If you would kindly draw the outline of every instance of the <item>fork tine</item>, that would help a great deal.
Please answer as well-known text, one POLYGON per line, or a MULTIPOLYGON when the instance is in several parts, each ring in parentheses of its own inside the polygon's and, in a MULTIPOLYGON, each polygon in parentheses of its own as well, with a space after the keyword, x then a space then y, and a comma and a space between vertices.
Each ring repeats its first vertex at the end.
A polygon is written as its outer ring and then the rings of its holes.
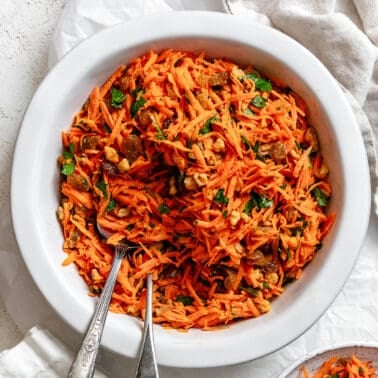
POLYGON ((140 248, 140 246, 135 244, 131 244, 127 246, 126 249, 128 251, 134 251, 140 248))
POLYGON ((110 234, 104 230, 104 229, 100 224, 97 219, 96 222, 96 227, 99 233, 105 238, 109 238, 110 234))
MULTIPOLYGON (((136 249, 140 248, 140 246, 134 243, 128 242, 125 238, 126 242, 121 242, 124 246, 125 249, 126 247, 126 251, 133 251, 136 249)), ((102 236, 107 239, 108 238, 112 235, 108 232, 102 227, 98 221, 96 221, 96 225, 97 229, 102 236)))

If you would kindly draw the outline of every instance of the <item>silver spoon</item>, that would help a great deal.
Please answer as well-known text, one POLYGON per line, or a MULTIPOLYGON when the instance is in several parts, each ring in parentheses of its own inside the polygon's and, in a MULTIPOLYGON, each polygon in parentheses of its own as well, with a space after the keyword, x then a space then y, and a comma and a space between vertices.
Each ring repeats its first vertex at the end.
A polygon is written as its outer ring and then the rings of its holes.
POLYGON ((135 378, 159 378, 158 369, 156 359, 154 344, 153 330, 152 319, 152 299, 153 289, 152 274, 148 274, 147 279, 147 294, 146 309, 143 333, 143 337, 139 352, 136 372, 135 374, 135 378))
MULTIPOLYGON (((95 368, 95 362, 102 335, 105 322, 108 312, 109 306, 119 270, 123 259, 131 252, 136 250, 140 246, 133 244, 119 243, 115 248, 115 252, 112 265, 104 287, 95 310, 95 312, 75 358, 72 364, 67 377, 70 378, 82 378, 93 377, 95 368)), ((103 237, 107 238, 110 236, 97 222, 97 229, 103 237)))

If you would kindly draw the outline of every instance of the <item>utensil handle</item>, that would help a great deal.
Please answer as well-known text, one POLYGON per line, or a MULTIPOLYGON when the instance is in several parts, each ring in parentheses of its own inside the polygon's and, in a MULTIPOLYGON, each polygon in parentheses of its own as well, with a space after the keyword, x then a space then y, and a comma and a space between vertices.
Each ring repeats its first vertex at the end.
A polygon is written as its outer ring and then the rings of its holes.
POLYGON ((116 247, 112 266, 97 305, 92 319, 78 351, 75 359, 72 364, 67 377, 70 378, 82 378, 93 377, 95 368, 95 362, 102 335, 105 322, 107 316, 112 294, 120 267, 125 254, 125 248, 121 247, 116 247))
POLYGON ((152 324, 152 276, 150 273, 147 277, 147 293, 146 310, 143 334, 143 338, 139 353, 135 378, 159 378, 158 368, 156 360, 154 345, 153 333, 152 324))

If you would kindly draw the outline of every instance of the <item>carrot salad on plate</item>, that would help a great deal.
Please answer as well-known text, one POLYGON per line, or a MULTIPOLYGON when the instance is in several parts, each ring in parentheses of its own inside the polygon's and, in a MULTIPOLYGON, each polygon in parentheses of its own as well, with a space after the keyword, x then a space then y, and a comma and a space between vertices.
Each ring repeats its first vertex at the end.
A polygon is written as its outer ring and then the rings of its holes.
POLYGON ((323 160, 316 131, 308 122, 308 112, 304 101, 288 87, 281 86, 264 77, 251 66, 240 66, 227 59, 214 59, 183 51, 166 50, 161 52, 149 52, 118 68, 102 86, 94 88, 80 111, 76 114, 69 130, 62 133, 64 151, 58 159, 63 177, 60 187, 62 197, 58 212, 64 235, 64 251, 68 254, 62 265, 75 264, 93 296, 99 294, 105 282, 113 257, 112 246, 125 239, 141 247, 123 262, 112 299, 111 310, 143 318, 146 300, 145 279, 151 271, 154 280, 153 321, 164 326, 179 329, 199 328, 212 329, 229 324, 239 319, 256 317, 269 311, 271 300, 282 293, 287 282, 299 278, 305 265, 313 259, 334 222, 335 214, 327 214, 325 210, 331 197, 327 165, 323 160), (96 231, 96 221, 112 235, 104 241, 96 231))
POLYGON ((310 375, 305 366, 303 366, 301 370, 302 374, 302 378, 376 378, 375 368, 371 361, 363 361, 358 358, 354 355, 346 358, 335 355, 325 361, 322 365, 314 375, 310 375))

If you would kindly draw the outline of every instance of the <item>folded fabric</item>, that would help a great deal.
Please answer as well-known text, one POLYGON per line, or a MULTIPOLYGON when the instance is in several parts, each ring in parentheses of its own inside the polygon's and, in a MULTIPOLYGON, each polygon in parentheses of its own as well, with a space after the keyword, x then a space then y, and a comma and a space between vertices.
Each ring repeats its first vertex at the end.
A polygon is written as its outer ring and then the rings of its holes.
MULTIPOLYGON (((74 356, 61 342, 48 331, 38 327, 34 327, 27 333, 22 341, 14 347, 6 350, 0 353, 0 377, 15 378, 59 378, 67 376, 68 371, 74 356)), ((105 375, 97 371, 94 376, 98 378, 106 377, 105 375)))
POLYGON ((49 52, 49 67, 51 67, 57 62, 71 49, 84 39, 97 32, 107 27, 132 19, 156 13, 173 11, 190 10, 207 10, 224 12, 224 8, 220 0, 154 0, 120 0, 93 0, 89 1, 73 0, 68 0, 62 16, 56 28, 49 52))

